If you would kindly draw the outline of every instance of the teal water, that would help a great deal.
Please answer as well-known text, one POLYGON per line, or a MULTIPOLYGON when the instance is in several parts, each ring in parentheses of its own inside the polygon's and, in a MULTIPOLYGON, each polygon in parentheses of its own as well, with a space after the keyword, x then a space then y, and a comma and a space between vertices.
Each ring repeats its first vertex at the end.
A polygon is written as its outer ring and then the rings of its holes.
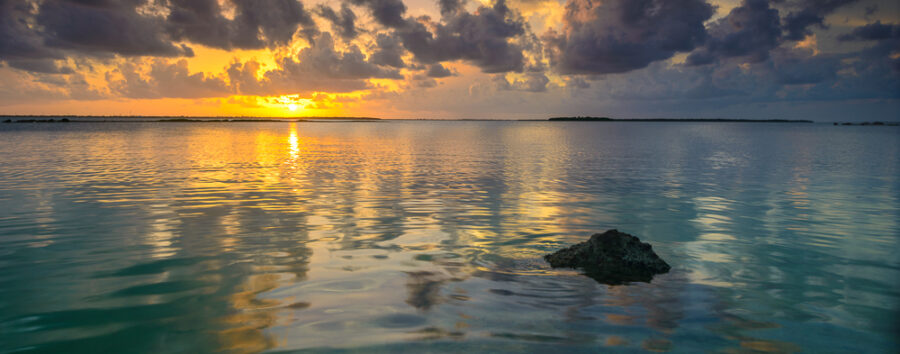
POLYGON ((900 129, 894 127, 837 127, 820 124, 513 122, 384 122, 370 123, 134 123, 0 124, 0 352, 106 353, 311 351, 410 352, 496 351, 543 352, 667 351, 676 352, 897 352, 900 297, 900 129), (572 270, 551 270, 540 256, 610 228, 632 233, 651 245, 674 269, 647 282, 618 287, 600 284, 572 270))

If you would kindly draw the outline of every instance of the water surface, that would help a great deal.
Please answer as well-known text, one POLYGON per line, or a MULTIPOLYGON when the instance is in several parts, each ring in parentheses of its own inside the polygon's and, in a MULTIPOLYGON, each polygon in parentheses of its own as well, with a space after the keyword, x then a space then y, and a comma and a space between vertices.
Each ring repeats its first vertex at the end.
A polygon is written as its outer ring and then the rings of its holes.
POLYGON ((893 127, 838 127, 816 124, 520 122, 383 122, 362 123, 89 123, 0 125, 0 352, 244 352, 310 350, 364 351, 557 351, 562 352, 633 351, 896 352, 900 296, 900 129, 893 127), (638 236, 674 267, 649 283, 616 286, 601 285, 573 270, 551 270, 540 256, 612 227, 638 236))

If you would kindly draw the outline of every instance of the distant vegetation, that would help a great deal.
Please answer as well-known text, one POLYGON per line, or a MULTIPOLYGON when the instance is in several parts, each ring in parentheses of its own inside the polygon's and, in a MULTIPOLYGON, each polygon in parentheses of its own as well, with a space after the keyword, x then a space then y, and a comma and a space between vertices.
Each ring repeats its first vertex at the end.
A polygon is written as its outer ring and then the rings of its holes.
POLYGON ((762 123, 814 123, 810 120, 795 120, 773 119, 764 120, 744 119, 707 118, 651 118, 629 119, 620 119, 605 117, 575 116, 573 117, 555 117, 547 119, 550 121, 605 121, 628 122, 739 122, 762 123))
MULTIPOLYGON (((248 117, 244 116, 236 117, 169 116, 122 116, 118 115, 106 116, 47 115, 0 115, 3 123, 51 123, 122 122, 176 122, 197 123, 220 122, 354 122, 381 121, 381 118, 365 117, 248 117)), ((606 117, 584 116, 573 116, 569 117, 553 117, 546 120, 551 121, 588 121, 611 122, 736 122, 759 123, 814 123, 810 120, 760 119, 695 118, 646 118, 626 119, 606 117)), ((891 122, 873 121, 871 122, 834 122, 833 125, 850 126, 899 126, 900 122, 891 122)), ((463 121, 494 121, 491 119, 459 119, 463 121)), ((533 119, 519 119, 527 122, 533 119)), ((417 119, 421 120, 433 120, 431 119, 417 119)))
POLYGON ((550 121, 613 121, 613 118, 605 117, 578 116, 573 117, 559 117, 549 118, 550 121))
POLYGON ((48 123, 71 122, 85 123, 110 122, 123 122, 127 123, 134 122, 179 122, 196 123, 219 122, 334 122, 351 121, 355 122, 366 121, 379 121, 381 118, 363 117, 244 117, 210 117, 188 116, 120 116, 116 115, 108 116, 83 116, 65 115, 61 116, 47 115, 8 115, 4 116, 0 116, 0 119, 7 118, 2 123, 48 123))
POLYGON ((303 121, 301 120, 273 119, 200 119, 178 118, 174 118, 170 119, 162 119, 154 121, 156 122, 185 122, 189 123, 200 122, 206 123, 204 122, 274 122, 297 121, 303 121))
POLYGON ((832 124, 836 126, 838 125, 849 126, 900 126, 900 122, 886 122, 876 121, 874 122, 864 122, 858 123, 846 122, 840 123, 836 122, 832 124))
POLYGON ((63 118, 61 119, 22 119, 14 121, 11 119, 7 119, 2 122, 6 123, 14 123, 12 122, 19 123, 67 123, 71 121, 67 118, 63 118))

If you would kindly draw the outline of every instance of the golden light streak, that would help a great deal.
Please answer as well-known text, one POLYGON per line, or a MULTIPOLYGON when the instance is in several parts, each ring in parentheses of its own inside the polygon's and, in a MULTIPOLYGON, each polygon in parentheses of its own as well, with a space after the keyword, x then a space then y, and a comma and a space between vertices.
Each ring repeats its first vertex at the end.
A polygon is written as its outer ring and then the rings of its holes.
POLYGON ((807 36, 802 40, 796 43, 795 48, 801 48, 811 50, 815 56, 819 54, 817 39, 816 33, 811 35, 807 36))

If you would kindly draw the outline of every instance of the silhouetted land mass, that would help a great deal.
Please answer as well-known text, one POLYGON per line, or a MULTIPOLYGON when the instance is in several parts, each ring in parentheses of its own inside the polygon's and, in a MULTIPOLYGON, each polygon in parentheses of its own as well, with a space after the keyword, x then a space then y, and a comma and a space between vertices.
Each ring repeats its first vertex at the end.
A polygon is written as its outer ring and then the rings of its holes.
POLYGON ((359 122, 380 121, 380 118, 364 117, 249 117, 212 117, 190 116, 120 116, 116 115, 106 116, 49 115, 5 115, 0 118, 6 118, 3 123, 57 123, 61 122, 94 123, 109 122, 140 123, 154 122, 177 123, 198 123, 221 122, 359 122))
POLYGON ((876 121, 872 122, 862 122, 858 123, 846 122, 834 122, 833 125, 838 126, 838 125, 845 126, 900 126, 900 122, 889 122, 876 121))
POLYGON ((7 123, 67 123, 72 122, 67 118, 60 119, 22 119, 13 121, 12 119, 7 119, 2 122, 7 123))
POLYGON ((192 123, 197 123, 220 122, 294 122, 303 121, 305 120, 285 119, 199 119, 177 118, 173 118, 171 119, 164 119, 156 120, 153 122, 192 123))
POLYGON ((572 117, 555 117, 547 119, 550 121, 589 121, 612 122, 735 122, 758 123, 814 123, 810 120, 796 120, 774 119, 761 120, 751 119, 737 119, 715 118, 647 118, 625 119, 621 119, 606 117, 578 116, 572 117))
MULTIPOLYGON (((555 117, 544 119, 429 119, 386 119, 371 117, 259 117, 237 116, 233 117, 219 116, 134 116, 112 115, 105 116, 93 115, 0 115, 1 123, 147 123, 151 122, 172 123, 201 123, 224 122, 341 122, 371 122, 399 120, 404 121, 416 120, 435 121, 585 121, 608 122, 728 122, 751 123, 815 123, 810 120, 765 119, 692 118, 641 118, 629 119, 587 116, 555 117)), ((836 126, 900 126, 900 122, 866 121, 868 122, 832 122, 836 126)))

